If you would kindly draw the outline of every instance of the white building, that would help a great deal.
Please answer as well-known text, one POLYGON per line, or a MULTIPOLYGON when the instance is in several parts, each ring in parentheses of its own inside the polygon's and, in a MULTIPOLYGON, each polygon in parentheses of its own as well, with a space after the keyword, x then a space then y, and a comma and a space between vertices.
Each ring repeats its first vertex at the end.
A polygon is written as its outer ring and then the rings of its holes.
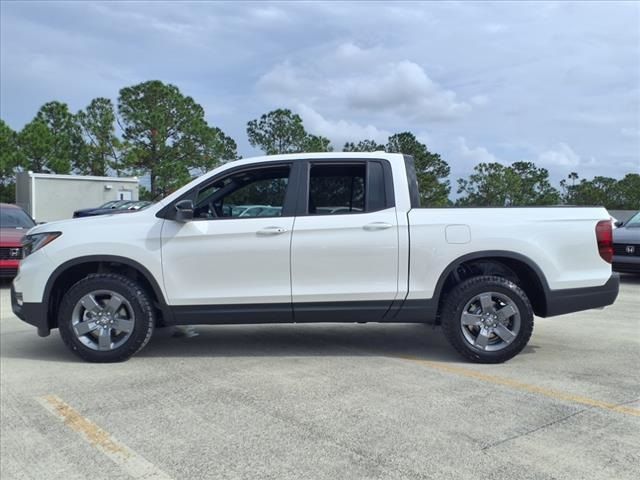
POLYGON ((139 188, 139 182, 137 177, 107 177, 35 173, 29 172, 18 172, 16 180, 16 203, 24 209, 38 222, 46 222, 71 218, 75 210, 86 208, 97 207, 111 200, 138 200, 139 188))

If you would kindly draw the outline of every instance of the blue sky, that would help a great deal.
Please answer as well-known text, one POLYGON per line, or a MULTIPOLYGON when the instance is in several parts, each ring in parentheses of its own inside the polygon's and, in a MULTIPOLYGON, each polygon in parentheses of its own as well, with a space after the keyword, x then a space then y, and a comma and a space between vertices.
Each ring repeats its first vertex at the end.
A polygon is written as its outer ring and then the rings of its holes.
POLYGON ((116 99, 120 88, 153 78, 174 84, 204 106, 208 121, 235 138, 244 157, 256 153, 246 141, 246 122, 276 107, 288 107, 302 115, 307 131, 329 137, 338 151, 345 141, 372 138, 382 143, 390 133, 410 130, 451 164, 452 179, 469 174, 476 162, 529 160, 549 169, 555 182, 574 170, 584 177, 599 175, 620 177, 629 172, 640 173, 640 2, 497 2, 406 3, 376 2, 193 2, 1 2, 0 11, 0 116, 17 130, 30 120, 42 103, 53 99, 67 102, 75 112, 97 95, 116 99))

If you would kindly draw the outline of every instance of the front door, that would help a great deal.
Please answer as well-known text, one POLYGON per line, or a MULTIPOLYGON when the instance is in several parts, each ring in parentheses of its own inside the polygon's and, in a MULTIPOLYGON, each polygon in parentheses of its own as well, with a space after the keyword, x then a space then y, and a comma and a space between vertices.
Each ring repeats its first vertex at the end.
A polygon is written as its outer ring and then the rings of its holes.
MULTIPOLYGON (((219 176, 195 191, 191 197, 194 201, 194 220, 183 223, 166 219, 162 233, 162 257, 164 282, 169 304, 176 307, 175 311, 202 315, 215 314, 216 308, 233 321, 235 315, 244 312, 250 318, 252 311, 270 310, 276 313, 272 321, 291 321, 290 246, 294 217, 287 212, 287 203, 291 201, 287 195, 291 165, 283 164, 268 166, 262 164, 219 176), (223 306, 234 306, 239 308, 231 309, 223 306)), ((228 323, 221 317, 221 323, 228 323)))

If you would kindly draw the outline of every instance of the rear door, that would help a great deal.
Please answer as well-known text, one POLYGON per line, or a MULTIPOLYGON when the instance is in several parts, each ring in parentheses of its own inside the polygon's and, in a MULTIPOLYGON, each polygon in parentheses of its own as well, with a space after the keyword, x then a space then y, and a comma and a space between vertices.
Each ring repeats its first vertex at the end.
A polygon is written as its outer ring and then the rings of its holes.
POLYGON ((330 321, 377 321, 385 314, 398 293, 398 225, 394 200, 390 165, 384 160, 340 161, 305 161, 304 171, 301 175, 291 253, 292 294, 295 322, 330 321))

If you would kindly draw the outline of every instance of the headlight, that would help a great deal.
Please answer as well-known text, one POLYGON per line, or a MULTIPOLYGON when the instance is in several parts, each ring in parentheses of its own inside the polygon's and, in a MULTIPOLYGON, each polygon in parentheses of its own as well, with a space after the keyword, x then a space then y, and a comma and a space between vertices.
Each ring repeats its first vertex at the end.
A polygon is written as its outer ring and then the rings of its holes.
POLYGON ((24 258, 45 246, 60 236, 62 232, 48 232, 44 233, 39 233, 25 236, 22 242, 23 246, 23 258, 24 258))

